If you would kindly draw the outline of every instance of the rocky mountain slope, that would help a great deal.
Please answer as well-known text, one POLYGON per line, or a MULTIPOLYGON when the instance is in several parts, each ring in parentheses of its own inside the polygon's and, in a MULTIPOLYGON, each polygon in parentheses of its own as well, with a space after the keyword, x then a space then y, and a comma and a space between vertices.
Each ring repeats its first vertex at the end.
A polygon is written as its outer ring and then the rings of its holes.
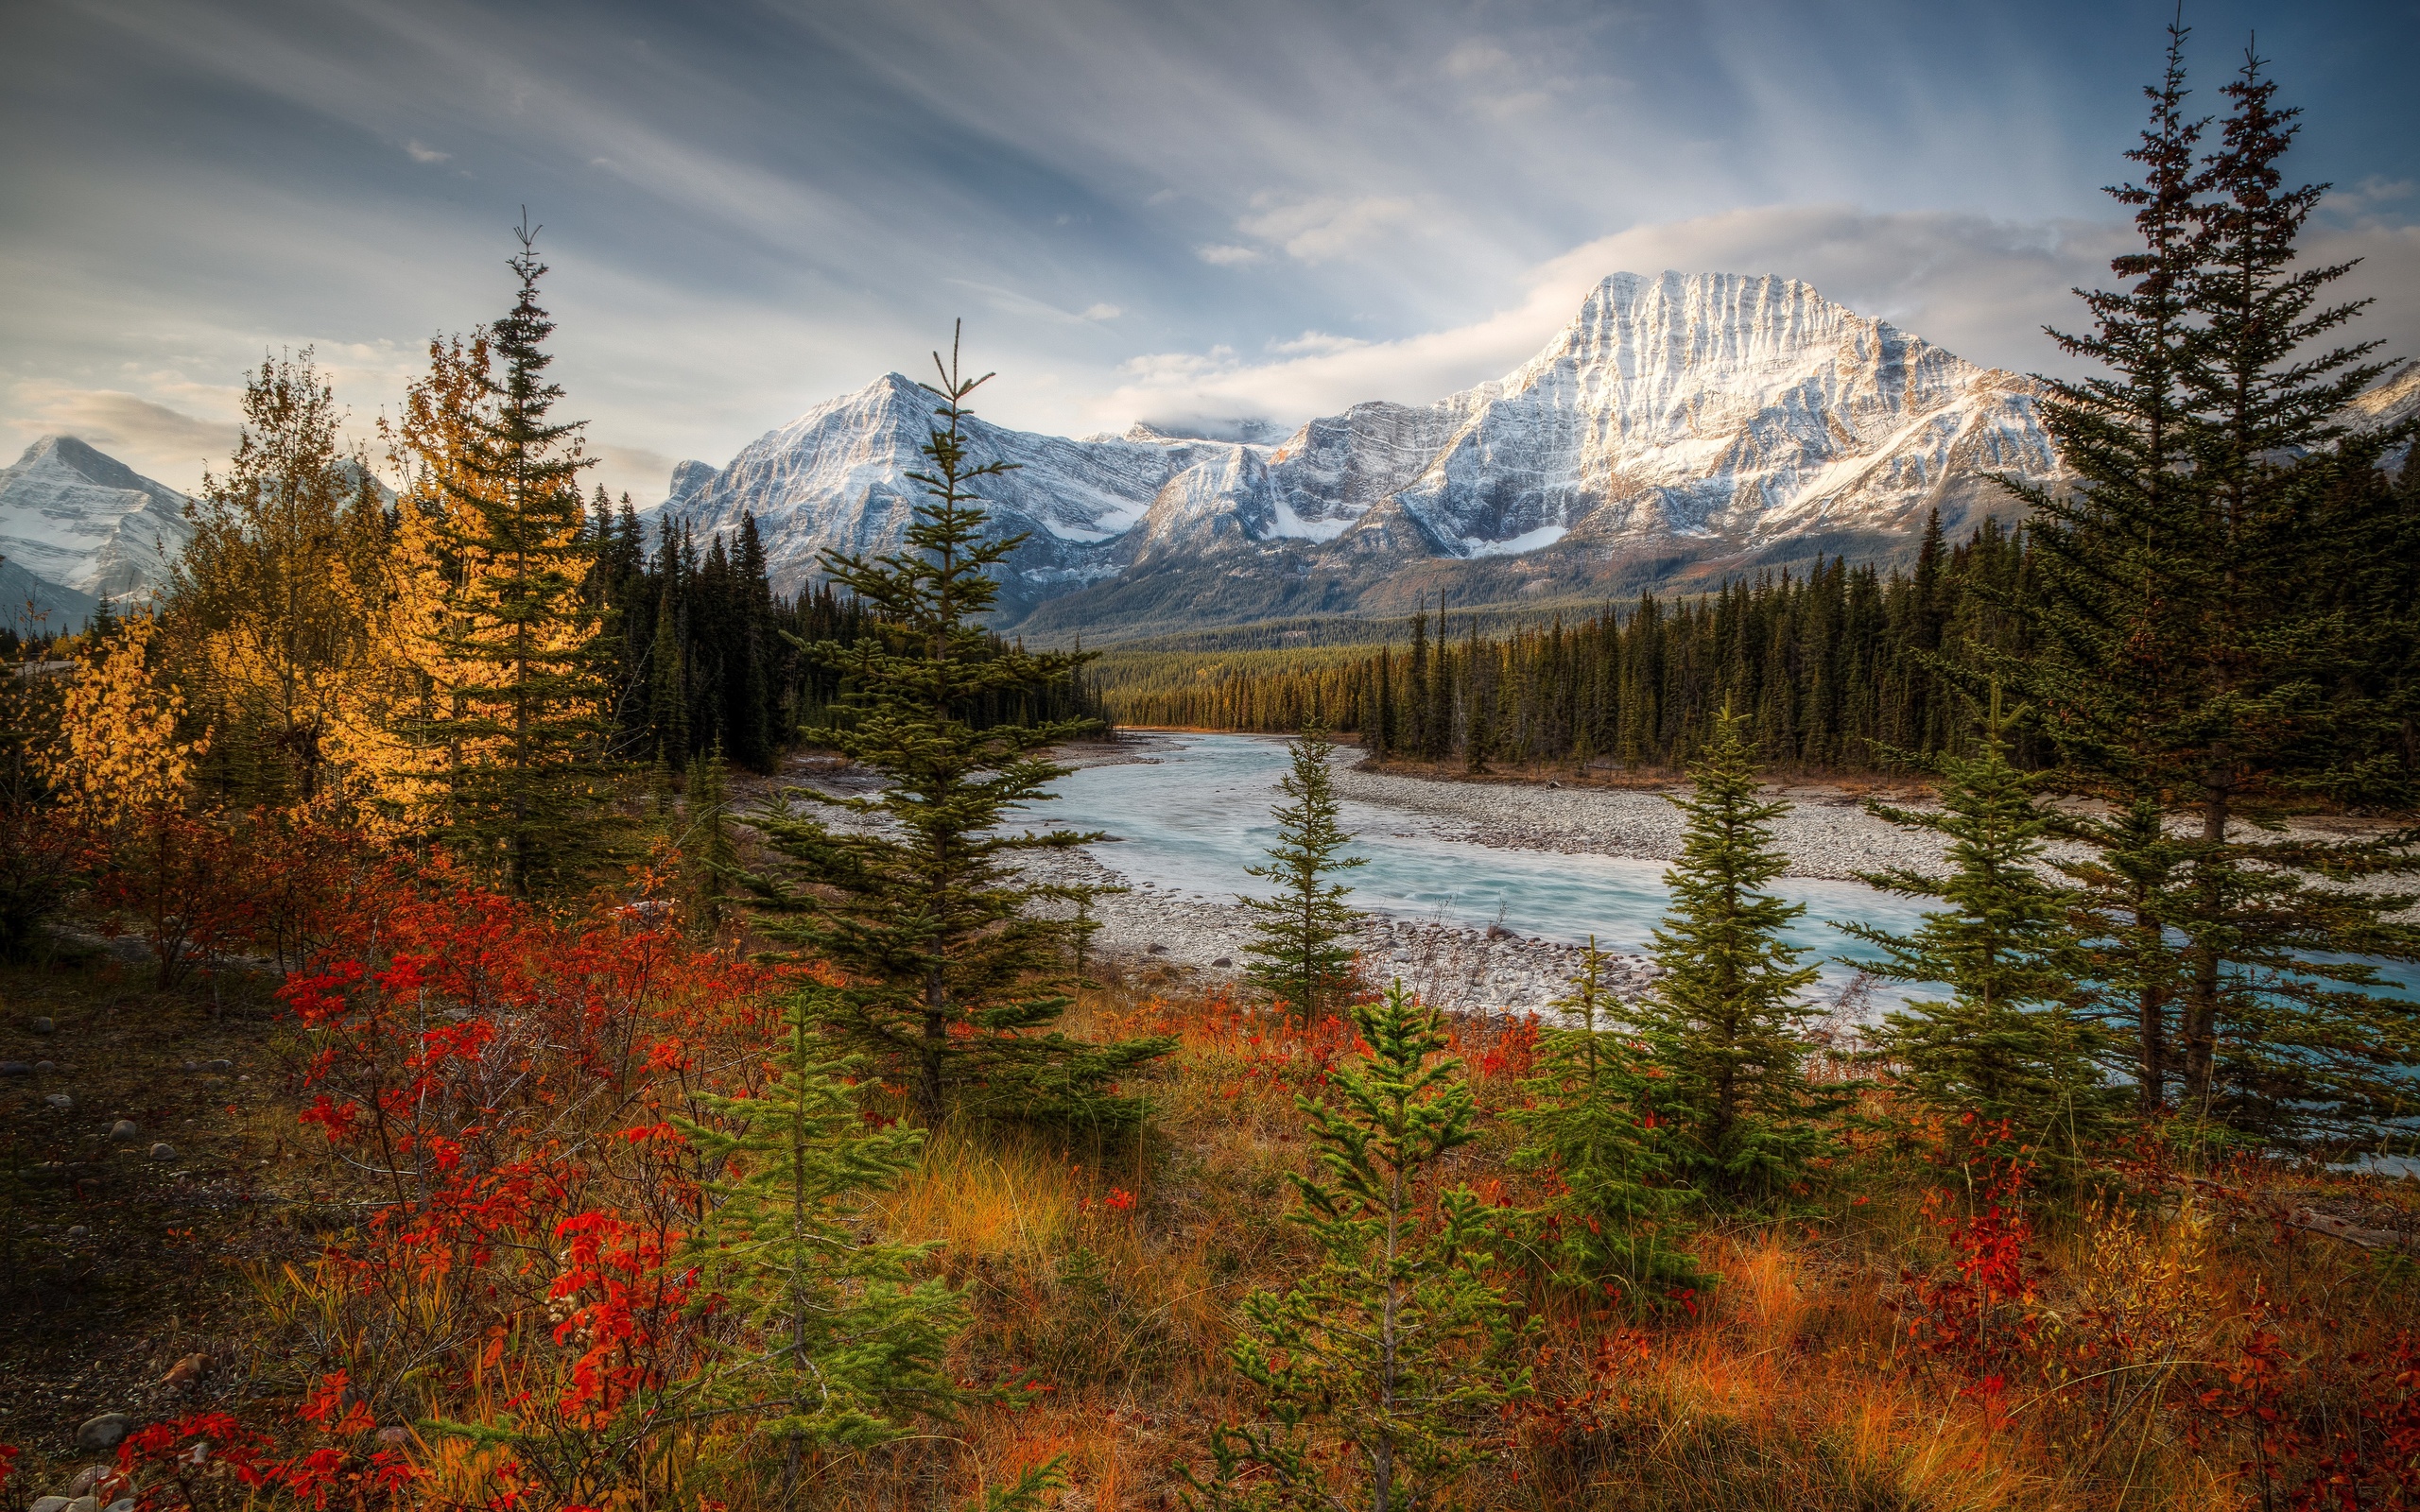
MULTIPOLYGON (((1000 622, 1038 632, 1119 633, 1303 613, 1395 611, 1431 593, 1463 604, 1584 597, 1838 551, 1864 557, 1895 550, 1936 507, 1952 527, 2009 503, 1991 473, 2048 479, 2057 471, 2030 380, 1978 366, 1779 277, 1671 273, 1608 277, 1539 355, 1503 378, 1420 407, 1374 401, 1314 421, 1275 445, 1165 436, 1139 426, 1123 436, 1070 440, 975 424, 974 454, 1023 464, 985 491, 1000 530, 1030 535, 1004 575, 1000 622)), ((725 530, 752 509, 785 589, 809 581, 821 551, 884 549, 897 542, 918 494, 908 481, 934 401, 894 374, 761 438, 722 469, 683 462, 666 507, 704 530, 725 530)))
POLYGON ((30 585, 0 579, 1 601, 12 615, 27 594, 46 597, 65 618, 78 624, 97 598, 144 598, 165 582, 167 568, 190 536, 183 493, 139 474, 73 436, 46 436, 36 441, 13 465, 0 469, 0 559, 34 579, 30 585))

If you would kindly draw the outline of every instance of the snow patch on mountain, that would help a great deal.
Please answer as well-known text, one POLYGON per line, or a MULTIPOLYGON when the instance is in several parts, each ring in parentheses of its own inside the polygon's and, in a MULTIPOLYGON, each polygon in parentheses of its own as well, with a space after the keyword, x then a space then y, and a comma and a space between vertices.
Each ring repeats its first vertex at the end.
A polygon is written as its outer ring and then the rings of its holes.
MULTIPOLYGON (((1124 434, 1074 440, 967 423, 973 459, 1016 462, 1017 470, 978 485, 997 534, 1027 537, 1001 572, 1003 619, 1082 585, 1180 566, 1231 573, 1388 572, 1426 558, 1474 559, 1544 553, 1542 571, 1595 554, 1739 552, 1810 532, 1909 532, 1936 506, 1955 521, 1975 499, 2004 504, 1988 475, 2000 472, 2047 482, 2058 473, 2031 380, 1975 365, 1783 277, 1669 273, 1607 277, 1542 352, 1507 376, 1422 406, 1373 401, 1310 421, 1273 443, 1257 428, 1223 437, 1139 422, 1124 434)), ((753 511, 778 584, 791 591, 821 575, 821 554, 894 549, 923 491, 910 480, 939 402, 895 373, 760 438, 719 472, 681 464, 666 509, 705 531, 726 531, 753 511)))
POLYGON ((0 557, 44 581, 92 598, 146 599, 166 581, 168 567, 190 537, 186 495, 136 472, 72 436, 46 436, 34 442, 15 463, 0 470, 0 557))

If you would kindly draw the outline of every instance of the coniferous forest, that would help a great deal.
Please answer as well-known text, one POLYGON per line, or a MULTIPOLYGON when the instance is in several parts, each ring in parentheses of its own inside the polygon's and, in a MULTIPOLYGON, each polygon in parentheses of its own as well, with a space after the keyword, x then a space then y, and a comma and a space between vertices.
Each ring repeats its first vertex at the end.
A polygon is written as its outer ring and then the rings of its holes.
POLYGON ((1380 648, 1323 648, 1314 667, 1288 668, 1286 652, 1238 659, 1111 653, 1098 679, 1108 709, 1125 724, 1286 732, 1317 719, 1358 735, 1372 755, 1486 769, 1490 763, 1677 769, 1708 737, 1726 704, 1750 717, 1759 754, 1778 766, 1819 771, 1874 772, 1893 765, 1893 751, 1928 755, 1970 741, 1957 675, 1986 652, 2020 660, 2030 655, 2033 566, 2022 532, 1987 520, 1964 543, 1946 543, 1936 518, 1928 523, 1910 571, 1834 562, 1802 579, 1784 575, 1727 584, 1712 594, 1664 601, 1651 594, 1582 620, 1486 636, 1447 613, 1415 615, 1407 644, 1380 648))
POLYGON ((2115 198, 2134 235, 2060 340, 2090 375, 2045 384, 2065 477, 1955 540, 1930 520, 1903 564, 1830 563, 1530 626, 1421 611, 1388 644, 1202 654, 1034 648, 987 629, 1011 553, 985 501, 1006 472, 972 417, 997 392, 958 338, 931 353, 905 534, 887 549, 822 554, 810 590, 777 593, 755 518, 717 536, 608 498, 562 371, 537 232, 523 217, 488 322, 440 338, 372 449, 348 445, 334 387, 309 351, 262 362, 164 589, 12 649, 0 717, 0 1512, 1204 1511, 2378 1509, 2420 1504, 2420 1005, 2392 972, 2420 962, 2420 513, 2409 423, 2357 429, 2346 407, 2388 370, 2337 266, 2306 255, 2322 192, 2290 171, 2299 117, 2256 54, 2196 104, 2179 24, 2115 198), (1573 937, 1546 1012, 1443 955, 1544 947, 1502 923, 1372 918, 1355 784, 1624 772, 1670 791, 1525 795, 1616 802, 1652 844, 1551 870, 1661 858, 1632 959, 1573 937), (1101 743, 1119 720, 1296 734, 1233 878, 1235 904, 1121 877, 1111 837, 1051 822, 1075 763, 1174 770, 1167 746, 1101 743), (1924 778, 1920 800, 1824 795, 1835 819, 1908 845, 1848 878, 1792 853, 1798 783, 1876 771, 1924 778), (1160 936, 1228 930, 1232 954, 1184 959, 1160 936), (1806 940, 1822 911, 1859 954, 1827 963, 1806 940))

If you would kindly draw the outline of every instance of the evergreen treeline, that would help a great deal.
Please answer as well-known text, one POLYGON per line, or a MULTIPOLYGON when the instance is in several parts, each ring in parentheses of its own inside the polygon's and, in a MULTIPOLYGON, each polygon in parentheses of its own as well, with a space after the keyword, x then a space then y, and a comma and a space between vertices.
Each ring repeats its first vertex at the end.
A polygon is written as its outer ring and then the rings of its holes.
POLYGON ((829 677, 797 652, 794 642, 856 641, 868 627, 860 608, 822 585, 793 600, 776 596, 769 582, 764 547, 752 514, 744 514, 733 543, 713 536, 702 552, 690 524, 666 517, 651 551, 627 496, 615 514, 600 489, 594 502, 592 530, 598 545, 593 580, 606 617, 602 650, 615 693, 611 743, 615 755, 627 760, 662 760, 678 769, 698 754, 719 748, 729 761, 752 771, 770 772, 801 723, 820 723, 836 691, 829 677))
POLYGON ((1409 646, 1374 648, 1358 657, 1311 656, 1305 667, 1218 671, 1192 686, 1107 686, 1103 702, 1121 723, 1290 731, 1317 719, 1360 734, 1373 753, 1485 768, 1489 762, 1539 763, 1611 759, 1632 766, 1678 767, 1705 744, 1725 704, 1742 713, 1761 760, 1788 765, 1860 770, 1887 765, 1893 751, 1923 755, 1964 749, 1973 738, 1944 664, 1986 650, 2021 659, 2031 651, 2027 618, 2034 562, 2022 535, 1987 519, 1963 544, 1949 545, 1935 514, 1910 571, 1834 561, 1806 576, 1761 576, 1696 599, 1667 600, 1648 593, 1627 609, 1491 638, 1449 616, 1415 616, 1409 646))
MULTIPOLYGON (((770 585, 763 542, 752 513, 744 513, 729 545, 717 535, 700 545, 690 524, 668 519, 660 524, 652 549, 627 496, 616 510, 599 489, 593 505, 596 592, 605 618, 602 651, 615 690, 611 753, 623 761, 663 761, 675 769, 717 748, 735 765, 768 774, 797 741, 827 739, 849 715, 853 681, 841 667, 802 653, 801 645, 852 645, 875 631, 877 621, 856 598, 821 582, 794 599, 777 595, 770 585)), ((1073 679, 1044 688, 988 697, 971 714, 977 727, 1100 718, 1099 703, 1083 679, 1073 679)), ((1011 648, 994 635, 986 639, 994 654, 1011 648)))

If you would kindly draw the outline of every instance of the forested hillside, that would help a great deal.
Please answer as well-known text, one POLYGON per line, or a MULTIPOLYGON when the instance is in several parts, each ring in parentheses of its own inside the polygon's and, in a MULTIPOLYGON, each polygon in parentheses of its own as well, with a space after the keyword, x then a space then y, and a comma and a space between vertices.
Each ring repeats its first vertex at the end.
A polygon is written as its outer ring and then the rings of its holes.
POLYGON ((1784 575, 1728 584, 1713 594, 1667 602, 1651 595, 1579 621, 1486 637, 1450 613, 1415 619, 1407 644, 1211 657, 1109 652, 1098 671, 1106 705, 1120 723, 1288 731, 1317 719, 1359 735, 1372 753, 1483 767, 1488 762, 1592 764, 1673 768, 1698 747, 1725 705, 1749 716, 1760 754, 1772 763, 1823 770, 1865 770, 1890 764, 1892 750, 1924 754, 1960 747, 1972 738, 1954 689, 1954 669, 1979 667, 1983 651, 2022 659, 2028 652, 2031 565, 2021 536, 1989 522, 1953 548, 1932 522, 1911 571, 1884 573, 1837 560, 1805 578, 1784 575))

